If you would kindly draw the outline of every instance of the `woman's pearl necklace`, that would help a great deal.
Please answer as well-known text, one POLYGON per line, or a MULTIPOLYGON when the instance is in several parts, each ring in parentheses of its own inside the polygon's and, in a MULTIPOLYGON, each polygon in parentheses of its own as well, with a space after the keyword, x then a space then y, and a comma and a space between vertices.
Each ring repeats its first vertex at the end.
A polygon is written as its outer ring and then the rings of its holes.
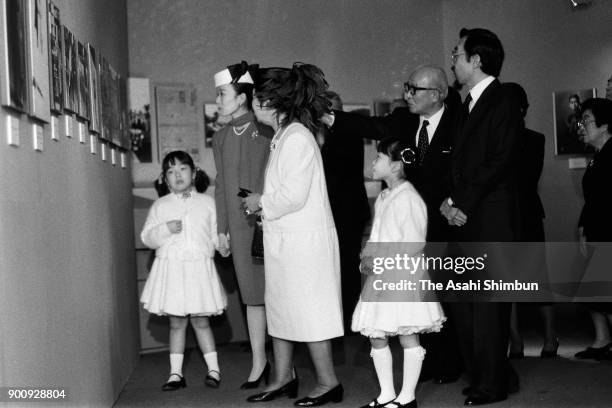
POLYGON ((242 135, 250 125, 250 122, 249 122, 244 125, 237 127, 242 130, 240 132, 238 131, 236 126, 232 126, 232 128, 235 134, 238 136, 242 135))

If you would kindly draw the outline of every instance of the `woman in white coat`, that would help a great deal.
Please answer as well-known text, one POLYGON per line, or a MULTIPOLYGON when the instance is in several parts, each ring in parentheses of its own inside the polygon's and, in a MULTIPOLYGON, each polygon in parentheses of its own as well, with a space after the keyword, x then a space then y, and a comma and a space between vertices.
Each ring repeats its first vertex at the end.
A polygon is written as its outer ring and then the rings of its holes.
POLYGON ((276 367, 274 379, 264 392, 247 398, 252 402, 268 401, 282 395, 293 397, 297 395, 298 379, 292 373, 293 342, 306 342, 317 374, 317 385, 306 397, 294 403, 298 406, 318 406, 330 401, 340 402, 344 391, 335 374, 331 350, 331 339, 343 335, 338 242, 327 193, 321 156, 314 135, 319 125, 318 118, 329 109, 329 102, 325 94, 327 84, 321 71, 313 65, 295 63, 293 68, 276 68, 260 69, 255 82, 253 106, 257 119, 275 130, 265 176, 263 194, 252 194, 243 200, 247 213, 261 211, 264 231, 265 302, 269 335, 272 336, 276 367))

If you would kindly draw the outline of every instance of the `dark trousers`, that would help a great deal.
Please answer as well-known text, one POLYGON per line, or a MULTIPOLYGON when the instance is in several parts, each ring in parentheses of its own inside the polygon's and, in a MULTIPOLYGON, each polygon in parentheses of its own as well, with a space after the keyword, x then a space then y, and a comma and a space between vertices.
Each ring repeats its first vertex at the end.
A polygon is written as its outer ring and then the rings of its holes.
POLYGON ((507 354, 511 303, 491 302, 458 302, 449 304, 450 318, 454 324, 458 335, 459 345, 470 385, 475 393, 481 394, 492 398, 505 397, 509 391, 518 388, 518 377, 508 361, 507 354))
POLYGON ((421 377, 425 379, 432 377, 435 378, 449 377, 450 378, 457 377, 463 372, 463 364, 459 347, 456 329, 448 312, 450 304, 442 302, 442 306, 448 319, 439 333, 426 333, 419 336, 420 343, 426 350, 421 377))

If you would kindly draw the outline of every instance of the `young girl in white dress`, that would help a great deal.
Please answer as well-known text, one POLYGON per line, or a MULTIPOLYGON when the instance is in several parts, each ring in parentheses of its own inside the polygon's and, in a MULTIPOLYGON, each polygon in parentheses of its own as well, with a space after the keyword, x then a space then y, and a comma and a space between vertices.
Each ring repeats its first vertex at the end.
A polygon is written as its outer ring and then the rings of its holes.
MULTIPOLYGON (((352 329, 369 338, 372 346, 371 353, 381 392, 373 401, 362 407, 416 407, 415 390, 426 350, 419 345, 418 333, 440 331, 445 318, 438 302, 419 302, 414 295, 409 295, 404 298, 394 293, 391 301, 381 301, 380 293, 374 294, 373 286, 374 280, 381 279, 384 275, 370 273, 366 280, 353 316, 352 329), (398 336, 404 354, 402 390, 396 395, 393 381, 392 356, 387 339, 392 336, 398 336)), ((375 204, 375 214, 370 237, 362 253, 362 272, 369 272, 366 258, 381 251, 382 246, 375 247, 377 242, 394 243, 401 243, 404 248, 417 246, 419 250, 424 246, 427 223, 427 212, 425 204, 416 190, 405 178, 405 169, 414 161, 414 152, 404 147, 397 138, 386 138, 379 143, 377 157, 373 163, 373 178, 385 181, 388 187, 380 193, 375 204)), ((418 251, 409 255, 418 256, 418 251)))
MULTIPOLYGON (((208 316, 221 314, 227 306, 227 300, 213 261, 215 250, 218 244, 215 203, 213 198, 203 194, 208 185, 208 178, 202 170, 196 169, 193 160, 187 152, 174 151, 167 154, 162 163, 162 173, 156 187, 161 196, 151 207, 141 234, 142 241, 149 247, 156 250, 156 256, 141 297, 145 309, 156 315, 168 315, 170 322, 170 376, 162 388, 165 392, 187 386, 182 371, 187 324, 190 320, 208 369, 205 384, 216 389, 220 382, 220 373, 214 339, 208 316)), ((221 255, 228 256, 228 252, 224 249, 221 255)))

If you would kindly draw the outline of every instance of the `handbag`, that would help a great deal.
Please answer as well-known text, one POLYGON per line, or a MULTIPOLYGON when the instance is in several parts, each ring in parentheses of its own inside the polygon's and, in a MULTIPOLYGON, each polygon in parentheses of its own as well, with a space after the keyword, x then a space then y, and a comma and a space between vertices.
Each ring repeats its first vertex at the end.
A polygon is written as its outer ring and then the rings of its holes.
POLYGON ((263 233, 263 229, 262 225, 261 216, 257 216, 255 223, 252 243, 251 248, 251 254, 253 258, 264 260, 264 250, 263 233))

